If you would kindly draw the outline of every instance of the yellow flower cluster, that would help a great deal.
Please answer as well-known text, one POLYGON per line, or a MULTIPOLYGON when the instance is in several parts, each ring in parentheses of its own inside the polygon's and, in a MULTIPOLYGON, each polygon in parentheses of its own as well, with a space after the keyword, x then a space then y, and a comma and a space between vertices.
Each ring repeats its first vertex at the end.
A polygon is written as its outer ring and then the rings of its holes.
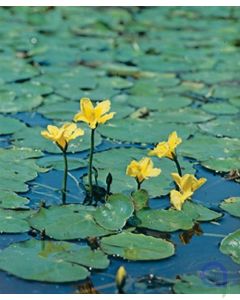
MULTIPOLYGON (((178 172, 171 174, 176 185, 176 188, 170 192, 170 201, 174 208, 181 211, 184 202, 192 196, 194 192, 206 182, 205 178, 197 179, 193 174, 186 174, 182 176, 182 171, 177 157, 176 150, 177 146, 182 143, 182 139, 177 134, 174 130, 169 136, 167 141, 159 142, 156 147, 148 152, 148 155, 163 158, 165 157, 175 162, 178 172)), ((107 100, 97 103, 95 107, 89 98, 82 98, 80 101, 80 111, 74 117, 74 121, 77 122, 81 121, 87 123, 92 132, 91 139, 91 145, 89 159, 89 183, 90 197, 92 198, 93 194, 92 185, 92 165, 94 142, 94 132, 98 125, 106 123, 108 120, 112 119, 116 112, 109 113, 111 106, 111 102, 107 100)), ((80 136, 84 135, 84 131, 77 127, 76 123, 66 123, 60 127, 49 125, 46 130, 41 132, 42 136, 56 143, 58 147, 62 150, 65 156, 65 161, 66 165, 65 172, 65 180, 67 171, 66 152, 70 141, 80 136)), ((140 161, 132 160, 127 167, 126 172, 127 175, 135 178, 139 189, 140 189, 143 182, 151 177, 155 177, 161 174, 161 168, 154 168, 153 161, 148 157, 143 157, 140 161)), ((66 195, 66 179, 64 189, 66 195)))
MULTIPOLYGON (((182 139, 177 135, 176 130, 169 135, 168 140, 163 142, 158 143, 154 149, 148 152, 148 155, 155 156, 161 158, 165 157, 174 161, 175 161, 177 167, 180 174, 176 173, 171 174, 177 186, 177 190, 172 190, 170 193, 170 201, 174 208, 181 211, 184 202, 192 196, 195 190, 196 190, 206 182, 206 179, 204 178, 197 179, 194 175, 190 174, 186 174, 183 176, 181 176, 181 169, 177 158, 176 151, 177 146, 182 143, 182 139)), ((150 158, 144 157, 138 163, 135 159, 128 165, 127 169, 126 174, 135 178, 138 184, 139 190, 142 182, 150 177, 154 177, 160 175, 161 170, 157 168, 153 168, 153 163, 150 158)))

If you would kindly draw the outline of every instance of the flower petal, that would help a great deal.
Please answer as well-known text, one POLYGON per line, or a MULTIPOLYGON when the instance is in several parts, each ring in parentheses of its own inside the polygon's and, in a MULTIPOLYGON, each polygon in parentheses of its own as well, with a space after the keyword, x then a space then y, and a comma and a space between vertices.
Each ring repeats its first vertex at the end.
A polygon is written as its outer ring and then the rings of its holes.
POLYGON ((98 123, 101 124, 103 124, 107 121, 111 119, 112 119, 115 114, 115 112, 110 112, 112 113, 106 114, 98 119, 98 123))

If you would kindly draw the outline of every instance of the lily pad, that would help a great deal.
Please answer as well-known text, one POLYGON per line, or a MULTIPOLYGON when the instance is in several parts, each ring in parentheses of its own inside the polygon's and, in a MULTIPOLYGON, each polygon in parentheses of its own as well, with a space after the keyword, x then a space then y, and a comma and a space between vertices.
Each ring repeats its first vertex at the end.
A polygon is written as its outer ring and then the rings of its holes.
POLYGON ((240 197, 233 197, 226 199, 220 204, 220 208, 232 215, 236 217, 240 217, 240 197))
POLYGON ((234 262, 240 264, 240 229, 239 229, 232 233, 231 233, 224 238, 221 242, 220 247, 220 251, 225 254, 230 256, 234 262))
POLYGON ((64 261, 70 262, 74 264, 77 264, 96 269, 106 269, 109 265, 110 262, 107 256, 99 249, 96 250, 92 250, 88 247, 79 247, 79 249, 75 250, 73 250, 59 254, 58 257, 64 259, 64 261))
POLYGON ((132 214, 134 210, 133 204, 130 198, 122 194, 113 194, 107 199, 107 203, 106 204, 102 206, 97 208, 95 212, 93 214, 94 218, 99 225, 108 230, 116 231, 117 230, 121 229, 126 223, 128 219, 132 214))
POLYGON ((216 283, 212 282, 212 280, 205 278, 205 283, 200 277, 193 275, 182 275, 176 282, 173 287, 173 289, 176 294, 223 294, 221 295, 230 294, 239 294, 240 292, 240 286, 238 285, 229 284, 219 285, 216 281, 216 283))
POLYGON ((208 103, 203 105, 202 108, 206 112, 214 114, 219 115, 237 114, 239 111, 237 108, 232 105, 228 103, 222 102, 224 103, 208 103))
POLYGON ((29 203, 29 199, 20 196, 13 192, 9 191, 0 190, 0 206, 1 208, 10 209, 28 209, 27 204, 29 203))
POLYGON ((192 228, 196 219, 195 215, 195 219, 190 215, 186 214, 184 211, 179 211, 172 209, 165 210, 163 209, 144 209, 136 213, 137 218, 141 221, 139 227, 141 227, 159 231, 166 232, 173 232, 181 229, 184 230, 188 230, 192 228))
POLYGON ((192 216, 195 220, 200 221, 211 221, 219 218, 223 215, 200 204, 195 203, 192 201, 186 201, 183 206, 183 212, 187 214, 185 215, 192 216), (197 218, 196 216, 197 214, 197 218))
POLYGON ((194 137, 186 141, 179 147, 179 151, 183 156, 190 157, 194 158, 201 161, 205 161, 212 158, 227 158, 233 156, 235 156, 235 152, 239 150, 240 144, 240 140, 236 139, 224 138, 218 138, 202 134, 195 134, 194 137), (211 145, 211 147, 208 146, 211 145))
POLYGON ((213 120, 209 122, 202 124, 199 125, 200 129, 204 131, 213 135, 221 137, 225 137, 240 138, 240 134, 238 130, 235 129, 240 127, 240 122, 239 118, 235 117, 219 117, 215 120, 213 120))
POLYGON ((46 208, 42 208, 34 215, 29 218, 29 222, 32 227, 40 231, 45 230, 46 235, 52 238, 59 240, 63 240, 84 239, 88 237, 95 237, 107 235, 111 232, 98 225, 95 221, 93 215, 95 211, 94 207, 89 207, 76 204, 75 205, 71 205, 59 206, 53 206, 47 209, 46 208))
POLYGON ((30 240, 24 242, 11 244, 9 247, 0 252, 0 269, 23 279, 29 280, 60 283, 63 282, 69 282, 82 280, 89 276, 88 270, 77 263, 69 262, 66 260, 59 258, 59 255, 65 254, 72 250, 77 250, 77 245, 65 242, 42 241, 34 240, 30 240))
POLYGON ((149 196, 147 191, 141 189, 136 191, 131 194, 131 198, 133 202, 134 206, 134 210, 137 211, 138 211, 144 208, 148 207, 149 196))
POLYGON ((16 132, 24 128, 25 126, 25 124, 24 123, 19 121, 19 120, 13 118, 7 117, 0 115, 0 135, 2 135, 11 134, 16 132))
POLYGON ((21 233, 26 232, 30 230, 30 227, 27 221, 27 218, 34 212, 30 211, 22 211, 8 210, 0 209, 0 232, 3 233, 21 233))
POLYGON ((105 137, 115 140, 119 141, 123 141, 133 143, 156 143, 162 140, 166 140, 169 134, 177 129, 178 135, 185 139, 196 132, 196 127, 193 125, 185 124, 167 123, 163 123, 163 120, 160 118, 156 120, 150 119, 139 119, 127 118, 123 120, 112 120, 108 122, 105 126, 99 127, 98 132, 105 137))
POLYGON ((166 258, 174 255, 174 248, 173 244, 163 239, 151 237, 152 236, 146 236, 142 234, 136 234, 128 232, 122 232, 122 233, 108 237, 102 238, 100 245, 102 250, 108 254, 113 255, 119 256, 125 259, 136 261, 137 260, 158 260, 166 258))
POLYGON ((27 187, 26 182, 32 180, 38 176, 38 172, 43 172, 47 170, 41 168, 35 163, 35 159, 30 157, 38 157, 42 155, 41 152, 26 148, 14 148, 12 149, 0 149, 0 167, 5 170, 0 175, 0 190, 10 191, 17 192, 24 192, 28 190, 28 185, 27 187))
POLYGON ((234 157, 220 158, 222 157, 214 159, 213 158, 202 162, 201 163, 205 168, 209 169, 214 170, 217 172, 228 172, 235 169, 240 169, 240 158, 236 157, 234 157))

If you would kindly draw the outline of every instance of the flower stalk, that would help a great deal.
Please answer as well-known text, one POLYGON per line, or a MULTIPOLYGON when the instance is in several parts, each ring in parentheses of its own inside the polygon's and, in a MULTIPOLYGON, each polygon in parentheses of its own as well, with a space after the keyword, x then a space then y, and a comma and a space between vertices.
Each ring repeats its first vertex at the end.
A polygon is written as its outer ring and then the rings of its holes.
POLYGON ((91 132, 90 150, 89 157, 88 174, 89 191, 90 204, 92 203, 93 199, 93 191, 92 174, 92 167, 94 150, 94 139, 95 129, 92 129, 91 132))
POLYGON ((64 174, 63 178, 62 193, 62 204, 64 205, 66 204, 67 188, 67 180, 68 168, 67 151, 66 149, 63 150, 64 166, 64 174))
POLYGON ((174 163, 175 163, 179 176, 182 176, 182 172, 181 167, 176 154, 174 153, 172 153, 174 163))

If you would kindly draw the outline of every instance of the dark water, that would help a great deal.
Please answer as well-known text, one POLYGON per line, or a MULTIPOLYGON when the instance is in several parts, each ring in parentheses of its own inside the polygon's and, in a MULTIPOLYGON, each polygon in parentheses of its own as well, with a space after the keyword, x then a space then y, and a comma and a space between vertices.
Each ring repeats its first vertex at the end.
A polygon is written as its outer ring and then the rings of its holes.
MULTIPOLYGON (((201 236, 193 236, 190 242, 186 245, 182 243, 179 237, 179 232, 171 233, 171 239, 177 248, 176 253, 173 257, 160 261, 138 262, 129 262, 116 258, 112 258, 109 268, 103 272, 92 272, 91 280, 95 287, 102 293, 112 293, 116 292, 114 282, 114 275, 120 265, 124 265, 127 271, 129 277, 125 292, 132 293, 143 292, 142 286, 136 283, 136 279, 151 274, 170 279, 175 279, 177 275, 188 273, 192 274, 200 271, 207 272, 213 269, 218 269, 220 278, 224 278, 226 282, 235 282, 239 277, 240 267, 232 261, 230 257, 221 253, 218 248, 223 236, 239 228, 239 219, 230 216, 226 214, 219 220, 219 224, 215 222, 211 223, 201 223, 200 226, 203 233, 201 236)), ((194 195, 194 200, 202 203, 216 210, 219 210, 219 204, 223 199, 234 196, 240 196, 240 185, 232 181, 228 181, 219 175, 216 175, 199 166, 196 166, 198 176, 207 178, 207 183, 198 191, 194 195)), ((19 279, 4 272, 0 272, 0 293, 74 293, 79 283, 63 284, 51 284, 27 281, 19 279)), ((62 172, 53 170, 47 173, 39 174, 38 178, 30 183, 30 189, 28 193, 23 194, 31 199, 30 204, 31 208, 36 208, 40 202, 44 200, 48 204, 59 204, 59 192, 55 191, 61 186, 62 180, 62 172)), ((52 122, 37 114, 19 113, 13 116, 32 126, 40 125, 45 126, 52 122)), ((81 203, 85 197, 84 190, 78 187, 74 179, 70 177, 68 182, 71 193, 68 199, 73 203, 81 203)), ((0 238, 0 248, 4 248, 13 242, 22 241, 29 238, 28 234, 2 234, 0 238)), ((166 197, 162 197, 164 198, 151 200, 150 205, 155 208, 160 207, 166 207, 170 201, 166 197)), ((171 289, 168 285, 160 288, 150 288, 143 291, 146 293, 171 293, 171 289)), ((101 151, 114 147, 119 147, 119 144, 104 141, 96 150, 101 151)), ((69 171, 77 180, 82 174, 86 173, 86 169, 69 171)), ((0 147, 6 147, 9 145, 8 140, 9 136, 3 137, 0 136, 0 147)), ((74 155, 76 157, 85 158, 89 152, 85 151, 83 153, 74 155)))

